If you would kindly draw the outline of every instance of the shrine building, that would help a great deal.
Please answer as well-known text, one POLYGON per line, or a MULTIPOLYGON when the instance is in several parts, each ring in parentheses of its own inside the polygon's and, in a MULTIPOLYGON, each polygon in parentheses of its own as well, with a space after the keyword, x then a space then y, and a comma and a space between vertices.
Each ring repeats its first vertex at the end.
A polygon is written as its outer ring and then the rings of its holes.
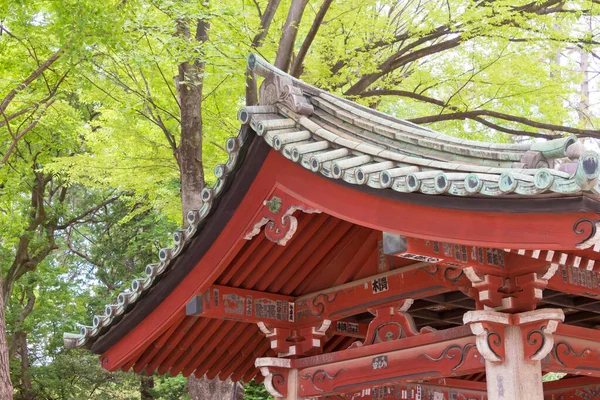
POLYGON ((215 168, 216 184, 202 191, 203 206, 187 215, 187 227, 174 233, 174 246, 160 250, 158 263, 146 266, 146 276, 133 281, 132 286, 78 334, 65 334, 65 347, 88 349, 99 356, 104 369, 165 374, 263 382, 276 399, 545 400, 584 400, 600 398, 600 208, 599 157, 573 136, 548 141, 511 144, 486 143, 452 137, 392 117, 315 88, 280 71, 255 55, 249 57, 249 69, 264 79, 260 88, 260 104, 239 110, 240 134, 227 140, 228 162, 215 168), (550 372, 565 374, 559 381, 543 382, 542 376, 550 372))

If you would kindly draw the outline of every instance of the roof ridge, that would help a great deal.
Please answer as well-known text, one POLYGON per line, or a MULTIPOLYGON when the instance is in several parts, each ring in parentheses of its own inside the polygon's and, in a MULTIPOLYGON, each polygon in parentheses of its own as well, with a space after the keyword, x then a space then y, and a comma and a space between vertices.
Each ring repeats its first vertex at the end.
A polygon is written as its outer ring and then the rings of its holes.
MULTIPOLYGON (((487 149, 491 143, 497 149, 520 151, 526 151, 539 146, 535 142, 514 144, 506 143, 493 143, 457 138, 413 123, 364 106, 316 87, 290 75, 271 64, 255 53, 251 53, 248 58, 248 66, 250 70, 265 78, 276 75, 292 82, 300 88, 308 91, 309 93, 330 101, 343 108, 358 110, 358 114, 364 117, 367 113, 380 123, 384 120, 389 121, 390 126, 397 123, 405 126, 397 129, 407 129, 420 131, 420 135, 427 136, 434 134, 436 139, 446 141, 452 143, 463 143, 470 146, 480 146, 487 149)), ((568 135, 567 137, 554 139, 541 143, 557 143, 556 147, 561 148, 560 144, 567 141, 564 148, 565 152, 568 146, 574 143, 578 138, 574 135, 568 135)), ((554 147, 551 145, 542 146, 547 148, 554 147)))

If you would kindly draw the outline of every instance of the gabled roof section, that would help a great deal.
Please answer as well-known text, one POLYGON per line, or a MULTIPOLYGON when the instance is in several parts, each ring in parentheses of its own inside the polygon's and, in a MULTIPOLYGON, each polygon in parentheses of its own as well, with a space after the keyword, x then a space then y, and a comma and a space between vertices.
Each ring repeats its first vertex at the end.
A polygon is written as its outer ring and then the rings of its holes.
POLYGON ((510 144, 487 143, 453 137, 387 115, 338 97, 300 81, 269 64, 252 53, 249 58, 249 68, 265 79, 260 88, 260 105, 241 108, 238 114, 239 121, 249 125, 273 148, 295 163, 329 178, 340 179, 352 184, 361 185, 407 193, 416 192, 433 195, 472 196, 510 196, 571 195, 585 192, 600 193, 598 153, 586 150, 574 135, 544 142, 510 144))
MULTIPOLYGON (((384 114, 330 94, 292 77, 253 54, 249 58, 249 68, 265 79, 260 89, 260 105, 241 108, 237 116, 244 125, 238 136, 228 139, 225 146, 229 156, 227 163, 215 167, 216 184, 202 191, 203 206, 188 213, 188 227, 174 232, 174 247, 160 250, 158 263, 146 266, 146 277, 133 280, 131 289, 120 294, 116 304, 107 304, 104 315, 94 316, 92 326, 83 326, 78 334, 65 334, 64 343, 67 348, 92 348, 95 342, 117 325, 162 280, 161 288, 164 292, 169 273, 179 272, 187 254, 200 244, 210 247, 210 243, 202 242, 203 227, 210 223, 210 217, 218 206, 234 189, 227 191, 229 185, 242 180, 234 178, 250 163, 261 164, 261 160, 253 158, 253 150, 266 158, 267 146, 252 148, 258 141, 250 127, 272 148, 293 162, 328 178, 342 180, 352 185, 364 185, 377 189, 389 189, 397 192, 455 196, 538 197, 567 197, 587 193, 600 194, 598 153, 583 150, 583 145, 574 136, 543 142, 512 144, 485 143, 448 136, 384 114)), ((167 282, 173 287, 186 276, 167 282)), ((122 321, 134 325, 136 321, 122 321)))

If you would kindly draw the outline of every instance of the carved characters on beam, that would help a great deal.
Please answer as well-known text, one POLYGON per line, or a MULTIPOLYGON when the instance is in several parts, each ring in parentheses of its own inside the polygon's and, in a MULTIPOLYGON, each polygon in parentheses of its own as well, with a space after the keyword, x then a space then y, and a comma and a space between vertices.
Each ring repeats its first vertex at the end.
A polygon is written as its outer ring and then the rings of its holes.
POLYGON ((558 269, 558 264, 548 260, 528 257, 500 249, 454 244, 407 237, 391 237, 399 243, 393 253, 400 257, 429 263, 429 266, 420 268, 431 275, 443 274, 448 287, 456 287, 485 307, 512 312, 521 312, 534 310, 537 304, 542 298, 542 294, 550 279, 558 269))
POLYGON ((249 240, 258 234, 263 226, 265 226, 265 235, 268 239, 277 244, 283 246, 289 241, 297 230, 298 220, 293 215, 297 210, 307 213, 320 213, 321 211, 312 207, 288 194, 276 188, 269 200, 265 200, 262 207, 259 212, 258 220, 253 226, 250 232, 245 235, 244 239, 249 240))

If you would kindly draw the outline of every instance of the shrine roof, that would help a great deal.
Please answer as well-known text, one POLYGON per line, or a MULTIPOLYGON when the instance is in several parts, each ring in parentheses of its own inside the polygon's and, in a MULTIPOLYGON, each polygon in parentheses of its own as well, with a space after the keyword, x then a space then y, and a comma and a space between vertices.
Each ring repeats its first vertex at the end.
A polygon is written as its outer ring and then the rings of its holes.
MULTIPOLYGON (((186 275, 206 250, 191 250, 209 246, 229 220, 221 215, 218 223, 211 220, 218 208, 233 212, 233 192, 242 197, 252 183, 252 170, 258 170, 268 151, 275 150, 291 161, 313 172, 354 187, 393 193, 418 193, 437 197, 486 198, 512 198, 525 205, 526 198, 595 197, 600 191, 598 153, 584 150, 579 140, 573 136, 542 142, 511 144, 485 143, 451 137, 381 113, 318 89, 292 77, 270 65, 255 55, 249 57, 249 68, 265 79, 260 90, 261 105, 241 108, 237 116, 243 125, 238 136, 227 139, 228 162, 215 168, 216 184, 202 191, 203 207, 187 214, 187 228, 174 232, 174 246, 160 250, 158 263, 146 266, 146 277, 133 280, 131 289, 119 294, 116 304, 107 304, 104 315, 95 316, 92 325, 82 327, 78 334, 65 334, 65 346, 69 348, 87 348, 99 353, 106 349, 106 344, 100 349, 92 348, 97 341, 120 324, 136 324, 140 320, 130 319, 128 314, 161 286, 165 293, 157 297, 164 299, 186 275)), ((361 235, 374 239, 374 233, 366 229, 361 235)), ((348 344, 340 338, 339 346, 348 344)), ((349 227, 353 224, 343 221, 349 227)))
POLYGON ((523 196, 555 196, 600 192, 598 177, 600 172, 598 153, 584 150, 583 144, 573 135, 548 141, 511 144, 482 142, 454 137, 393 117, 336 96, 307 84, 279 70, 257 56, 251 54, 248 65, 255 73, 265 78, 260 90, 261 105, 242 108, 238 114, 239 120, 250 125, 271 147, 292 161, 314 172, 352 184, 407 193, 415 192, 431 195, 512 197, 523 196))

